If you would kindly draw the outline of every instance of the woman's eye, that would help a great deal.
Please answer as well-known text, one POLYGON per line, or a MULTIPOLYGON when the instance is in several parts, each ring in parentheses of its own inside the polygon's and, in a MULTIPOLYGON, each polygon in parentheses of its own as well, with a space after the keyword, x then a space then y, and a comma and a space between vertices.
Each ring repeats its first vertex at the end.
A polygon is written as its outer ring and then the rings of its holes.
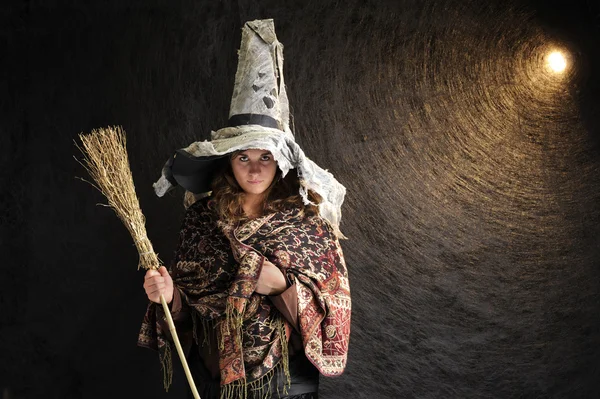
POLYGON ((248 161, 248 157, 247 156, 243 156, 243 154, 241 157, 240 155, 238 159, 242 162, 246 162, 248 161))
POLYGON ((269 161, 271 160, 271 156, 265 155, 266 156, 262 156, 261 159, 263 161, 269 161))

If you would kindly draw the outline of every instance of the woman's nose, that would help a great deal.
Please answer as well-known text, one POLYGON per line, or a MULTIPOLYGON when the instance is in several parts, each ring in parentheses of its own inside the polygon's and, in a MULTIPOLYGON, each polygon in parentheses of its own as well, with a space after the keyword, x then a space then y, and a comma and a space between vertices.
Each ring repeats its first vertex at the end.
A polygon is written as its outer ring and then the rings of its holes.
POLYGON ((252 174, 256 174, 260 173, 260 164, 257 162, 251 162, 250 165, 249 172, 252 174))

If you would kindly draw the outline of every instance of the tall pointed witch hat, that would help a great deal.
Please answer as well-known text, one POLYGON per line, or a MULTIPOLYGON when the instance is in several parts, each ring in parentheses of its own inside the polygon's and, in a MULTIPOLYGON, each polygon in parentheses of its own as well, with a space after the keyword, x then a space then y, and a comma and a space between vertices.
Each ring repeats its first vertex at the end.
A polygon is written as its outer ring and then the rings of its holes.
POLYGON ((181 186, 191 193, 199 195, 211 191, 210 185, 215 172, 219 170, 222 163, 228 161, 227 155, 235 151, 249 149, 263 149, 271 151, 284 177, 291 169, 296 169, 301 183, 300 193, 305 203, 309 205, 308 189, 316 192, 322 199, 319 208, 321 216, 331 223, 336 233, 343 238, 339 228, 341 217, 341 208, 345 195, 345 187, 338 182, 330 172, 321 168, 307 157, 295 140, 289 125, 290 121, 289 104, 284 83, 283 66, 283 45, 277 40, 272 19, 247 21, 243 28, 238 63, 230 109, 228 126, 211 132, 211 140, 195 142, 185 148, 177 150, 162 169, 162 176, 153 186, 157 195, 162 196, 176 185, 181 186))

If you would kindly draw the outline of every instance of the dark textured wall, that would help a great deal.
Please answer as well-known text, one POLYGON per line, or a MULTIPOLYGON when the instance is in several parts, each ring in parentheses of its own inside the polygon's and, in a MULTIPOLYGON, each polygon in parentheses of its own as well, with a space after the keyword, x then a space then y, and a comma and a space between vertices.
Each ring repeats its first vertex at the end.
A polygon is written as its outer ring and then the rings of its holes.
POLYGON ((353 321, 348 369, 342 377, 322 380, 322 398, 600 398, 600 89, 600 10, 593 1, 528 3, 467 0, 345 1, 120 1, 70 2, 29 0, 0 6, 0 155, 0 207, 2 267, 0 278, 0 394, 2 398, 172 398, 184 396, 188 384, 179 368, 170 394, 164 393, 157 355, 134 344, 146 304, 136 251, 125 228, 110 209, 95 205, 105 198, 77 177, 87 178, 74 143, 79 133, 110 125, 124 126, 133 174, 151 240, 163 261, 171 258, 182 213, 181 191, 159 200, 151 188, 169 154, 225 125, 232 88, 242 22, 252 18, 274 18, 278 37, 285 46, 285 73, 298 141, 312 159, 335 174, 348 190, 341 223, 353 297, 353 321), (551 73, 543 65, 548 51, 556 47, 568 50, 571 67, 562 76, 551 73))

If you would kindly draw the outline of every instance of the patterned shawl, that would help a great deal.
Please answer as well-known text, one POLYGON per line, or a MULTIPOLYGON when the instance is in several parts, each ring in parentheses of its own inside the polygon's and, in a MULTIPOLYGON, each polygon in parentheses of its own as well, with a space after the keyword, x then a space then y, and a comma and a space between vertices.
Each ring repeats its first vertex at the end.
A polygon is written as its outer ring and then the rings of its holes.
MULTIPOLYGON (((170 272, 185 304, 191 308, 195 329, 200 321, 202 328, 214 328, 219 344, 219 362, 222 392, 227 392, 226 396, 234 396, 248 388, 259 389, 267 386, 277 366, 287 372, 287 342, 291 327, 266 296, 254 293, 259 275, 265 258, 278 266, 295 285, 298 299, 298 322, 306 356, 324 376, 340 375, 345 369, 350 331, 351 304, 347 272, 341 248, 330 224, 318 216, 304 217, 298 209, 288 210, 253 219, 237 226, 228 225, 218 221, 217 215, 210 209, 208 199, 202 199, 187 209, 180 235, 180 243, 170 272)), ((157 319, 160 315, 160 307, 150 304, 140 331, 138 345, 159 350, 165 371, 170 372, 170 345, 157 319)))

